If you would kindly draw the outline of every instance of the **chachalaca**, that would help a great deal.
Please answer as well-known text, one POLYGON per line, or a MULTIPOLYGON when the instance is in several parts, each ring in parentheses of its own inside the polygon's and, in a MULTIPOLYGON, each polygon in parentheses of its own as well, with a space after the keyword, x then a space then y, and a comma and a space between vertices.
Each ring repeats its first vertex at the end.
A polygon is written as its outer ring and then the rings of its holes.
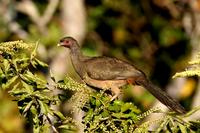
POLYGON ((70 54, 73 65, 76 71, 84 82, 90 86, 102 89, 110 89, 112 93, 114 93, 112 100, 116 98, 120 93, 120 88, 125 85, 128 84, 139 85, 144 87, 145 88, 162 103, 172 110, 179 113, 184 113, 186 112, 184 108, 175 100, 172 98, 165 92, 159 88, 155 86, 149 81, 144 73, 133 65, 124 61, 115 58, 105 57, 104 56, 100 57, 91 57, 83 56, 80 50, 80 47, 75 39, 71 37, 65 37, 60 40, 59 45, 70 49, 70 54))

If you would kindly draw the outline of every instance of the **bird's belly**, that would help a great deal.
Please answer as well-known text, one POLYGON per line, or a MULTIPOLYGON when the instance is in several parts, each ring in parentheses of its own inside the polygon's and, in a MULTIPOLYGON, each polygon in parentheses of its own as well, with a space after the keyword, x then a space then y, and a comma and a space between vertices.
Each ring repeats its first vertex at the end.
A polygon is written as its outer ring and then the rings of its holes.
POLYGON ((83 80, 89 85, 97 88, 104 89, 109 89, 115 87, 119 88, 127 84, 127 81, 125 80, 97 80, 89 78, 83 80))

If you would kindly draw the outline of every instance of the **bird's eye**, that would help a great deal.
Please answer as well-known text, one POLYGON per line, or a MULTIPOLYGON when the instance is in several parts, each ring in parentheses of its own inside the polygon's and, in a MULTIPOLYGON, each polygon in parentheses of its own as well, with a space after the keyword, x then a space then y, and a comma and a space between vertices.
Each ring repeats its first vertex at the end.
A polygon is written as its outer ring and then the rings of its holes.
POLYGON ((63 41, 66 43, 69 43, 69 41, 67 40, 63 41))

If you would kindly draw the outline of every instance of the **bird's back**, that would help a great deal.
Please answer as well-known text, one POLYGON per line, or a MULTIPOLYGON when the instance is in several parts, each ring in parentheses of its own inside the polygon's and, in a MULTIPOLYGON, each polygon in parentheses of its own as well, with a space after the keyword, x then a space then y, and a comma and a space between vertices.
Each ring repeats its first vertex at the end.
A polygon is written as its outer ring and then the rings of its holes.
POLYGON ((130 64, 126 62, 115 58, 105 57, 95 57, 84 61, 85 68, 88 75, 90 77, 94 79, 108 80, 117 79, 126 79, 130 77, 144 76, 143 75, 143 73, 139 71, 138 70, 137 68, 130 64))

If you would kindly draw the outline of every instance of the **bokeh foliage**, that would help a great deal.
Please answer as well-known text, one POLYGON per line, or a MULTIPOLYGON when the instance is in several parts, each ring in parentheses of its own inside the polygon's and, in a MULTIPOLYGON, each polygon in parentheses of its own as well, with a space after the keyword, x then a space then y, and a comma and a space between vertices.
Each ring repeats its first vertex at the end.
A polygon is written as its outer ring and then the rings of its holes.
POLYGON ((159 85, 164 87, 168 82, 175 71, 173 66, 179 65, 183 67, 182 61, 182 57, 187 55, 190 51, 189 39, 184 28, 182 21, 182 17, 184 14, 183 8, 184 4, 182 5, 177 2, 176 4, 169 0, 161 1, 129 0, 119 1, 121 0, 100 0, 94 1, 86 0, 86 4, 88 13, 88 22, 89 36, 86 37, 86 41, 85 45, 89 50, 85 52, 89 54, 93 53, 98 55, 103 53, 103 55, 112 56, 131 61, 138 66, 153 79, 155 79, 159 85), (176 15, 175 13, 170 10, 176 11, 176 15), (171 4, 167 5, 167 1, 171 4), (172 6, 171 8, 166 6, 172 6), (96 53, 93 52, 96 50, 96 53), (165 71, 163 72, 163 68, 165 71))

